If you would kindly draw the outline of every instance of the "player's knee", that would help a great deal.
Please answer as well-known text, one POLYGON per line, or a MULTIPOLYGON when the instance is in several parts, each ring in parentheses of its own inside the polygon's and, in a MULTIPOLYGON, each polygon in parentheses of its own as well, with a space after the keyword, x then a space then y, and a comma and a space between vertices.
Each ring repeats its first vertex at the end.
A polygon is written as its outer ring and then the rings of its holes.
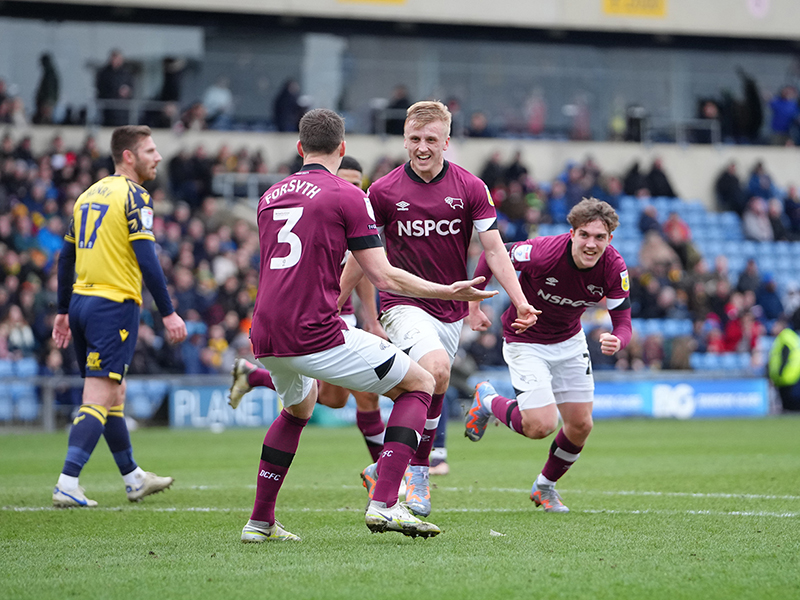
POLYGON ((320 392, 317 402, 322 405, 335 409, 341 408, 345 406, 348 398, 339 394, 325 393, 320 392))
POLYGON ((543 439, 545 438, 554 432, 557 426, 557 420, 553 421, 533 420, 527 420, 523 419, 522 424, 522 434, 531 439, 543 439))
POLYGON ((591 433, 593 426, 593 421, 590 415, 585 418, 569 423, 568 430, 576 437, 585 439, 591 433))

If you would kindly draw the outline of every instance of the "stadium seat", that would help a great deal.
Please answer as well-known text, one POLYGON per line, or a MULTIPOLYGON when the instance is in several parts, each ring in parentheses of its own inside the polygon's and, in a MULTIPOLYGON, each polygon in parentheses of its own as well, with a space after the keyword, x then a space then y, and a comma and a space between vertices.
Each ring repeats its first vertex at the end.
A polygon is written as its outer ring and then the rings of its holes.
POLYGON ((13 400, 9 389, 5 388, 5 389, 0 390, 0 422, 7 422, 12 420, 13 416, 13 400))
POLYGON ((21 421, 32 421, 38 418, 40 409, 37 390, 34 385, 26 384, 13 384, 11 388, 14 404, 14 412, 17 419, 21 421))
POLYGON ((17 360, 14 364, 14 371, 16 376, 21 377, 33 377, 39 374, 39 367, 35 358, 31 357, 27 357, 17 360))
POLYGON ((4 359, 0 359, 0 378, 7 377, 14 377, 14 371, 13 362, 9 360, 4 359))

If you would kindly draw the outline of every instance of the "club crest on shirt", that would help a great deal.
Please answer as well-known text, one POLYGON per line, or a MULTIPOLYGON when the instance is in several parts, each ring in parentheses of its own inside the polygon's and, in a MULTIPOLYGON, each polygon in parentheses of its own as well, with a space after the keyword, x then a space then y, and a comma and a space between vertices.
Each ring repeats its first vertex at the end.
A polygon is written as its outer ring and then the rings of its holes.
POLYGON ((620 273, 621 281, 621 286, 624 292, 625 291, 629 291, 629 280, 628 271, 626 270, 620 273))
POLYGON ((597 286, 593 284, 589 284, 591 285, 587 285, 587 288, 592 295, 596 294, 600 296, 600 297, 604 296, 604 291, 602 287, 601 286, 597 286))
POLYGON ((403 200, 399 201, 401 202, 396 203, 397 209, 399 211, 408 211, 409 209, 410 204, 407 202, 403 200))
POLYGON ((463 199, 461 198, 446 197, 445 200, 453 209, 459 209, 457 208, 463 209, 464 207, 463 199))

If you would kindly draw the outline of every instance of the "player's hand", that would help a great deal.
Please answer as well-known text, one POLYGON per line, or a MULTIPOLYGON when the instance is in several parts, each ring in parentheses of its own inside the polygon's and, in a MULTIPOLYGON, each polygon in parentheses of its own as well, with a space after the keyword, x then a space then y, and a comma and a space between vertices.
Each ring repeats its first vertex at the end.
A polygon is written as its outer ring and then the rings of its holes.
POLYGON ((167 341, 171 344, 175 344, 183 342, 187 336, 187 330, 184 320, 175 311, 162 319, 166 332, 167 341))
POLYGON ((365 321, 362 325, 363 330, 378 336, 385 340, 389 341, 388 336, 385 331, 378 319, 370 319, 365 321))
POLYGON ((610 333, 605 332, 600 335, 599 339, 601 346, 601 352, 605 355, 613 355, 621 349, 621 342, 619 338, 610 333))
POLYGON ((448 286, 450 290, 449 299, 461 301, 481 301, 492 297, 498 294, 498 291, 480 290, 473 286, 483 283, 486 279, 485 277, 478 277, 471 280, 458 281, 448 286))
POLYGON ((57 314, 54 321, 54 325, 52 334, 52 338, 54 339, 57 348, 62 349, 66 348, 71 340, 71 331, 69 327, 69 318, 67 314, 57 314))
POLYGON ((487 331, 491 325, 491 321, 487 315, 480 309, 480 302, 469 302, 469 312, 467 318, 467 323, 473 331, 487 331))
POLYGON ((538 322, 538 315, 542 313, 531 305, 526 303, 518 306, 517 309, 517 318, 511 326, 518 334, 523 332, 538 322))

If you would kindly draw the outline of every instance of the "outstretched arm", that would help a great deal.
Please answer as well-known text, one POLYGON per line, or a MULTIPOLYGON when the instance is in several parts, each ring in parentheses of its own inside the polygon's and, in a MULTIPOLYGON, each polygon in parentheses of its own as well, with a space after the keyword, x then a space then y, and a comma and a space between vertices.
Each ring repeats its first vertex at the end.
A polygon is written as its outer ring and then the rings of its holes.
MULTIPOLYGON (((521 333, 536 323, 540 312, 530 305, 525 297, 517 278, 516 273, 500 234, 496 229, 479 232, 479 237, 484 249, 482 257, 500 284, 504 288, 517 311, 517 318, 512 325, 517 333, 521 333)), ((476 270, 476 276, 481 275, 476 270)))
POLYGON ((382 247, 353 250, 352 253, 368 278, 378 289, 401 295, 414 297, 464 301, 482 300, 497 295, 496 291, 487 292, 473 287, 484 282, 484 277, 479 277, 472 280, 455 282, 449 285, 439 284, 422 279, 404 270, 394 267, 388 262, 384 251, 382 247))

